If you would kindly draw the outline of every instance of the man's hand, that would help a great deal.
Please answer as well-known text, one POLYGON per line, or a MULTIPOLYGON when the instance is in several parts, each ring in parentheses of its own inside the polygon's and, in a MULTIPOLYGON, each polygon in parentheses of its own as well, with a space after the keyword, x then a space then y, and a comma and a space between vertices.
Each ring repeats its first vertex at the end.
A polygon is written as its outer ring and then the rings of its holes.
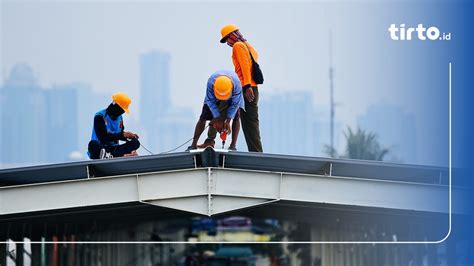
POLYGON ((231 130, 230 119, 226 119, 223 126, 224 130, 227 134, 231 134, 231 130))
POLYGON ((250 86, 246 91, 244 95, 245 97, 248 102, 252 102, 255 98, 255 96, 252 88, 250 86))
POLYGON ((215 121, 212 125, 219 133, 222 132, 224 125, 224 121, 220 120, 216 120, 218 121, 215 121))
POLYGON ((214 127, 219 133, 223 130, 224 124, 224 119, 222 115, 219 117, 215 118, 211 120, 210 125, 214 127))
POLYGON ((138 140, 139 136, 137 134, 130 132, 124 131, 123 134, 124 138, 131 139, 137 138, 138 140))

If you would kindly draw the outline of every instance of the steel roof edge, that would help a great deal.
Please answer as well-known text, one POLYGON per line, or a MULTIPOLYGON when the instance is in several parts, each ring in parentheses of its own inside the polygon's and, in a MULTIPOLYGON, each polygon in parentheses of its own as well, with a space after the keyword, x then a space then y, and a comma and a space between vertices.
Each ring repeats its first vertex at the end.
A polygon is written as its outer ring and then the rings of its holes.
POLYGON ((183 152, 118 158, 103 160, 92 160, 53 164, 4 169, 0 169, 0 185, 23 184, 51 181, 65 180, 135 173, 141 173, 201 167, 224 167, 257 170, 261 170, 335 176, 341 176, 393 180, 407 180, 424 183, 448 184, 448 169, 444 167, 430 166, 359 160, 276 154, 245 152, 225 152, 208 148, 202 151, 193 153, 183 152))

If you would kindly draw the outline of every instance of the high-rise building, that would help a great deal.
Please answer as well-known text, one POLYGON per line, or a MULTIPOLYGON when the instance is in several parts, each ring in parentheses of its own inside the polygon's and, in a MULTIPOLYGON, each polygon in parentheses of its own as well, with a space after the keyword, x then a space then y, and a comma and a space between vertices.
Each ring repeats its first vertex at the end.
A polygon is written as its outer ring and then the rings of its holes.
MULTIPOLYGON (((163 152, 172 150, 184 143, 186 141, 193 137, 195 123, 197 118, 194 117, 192 109, 188 108, 180 108, 174 107, 164 115, 160 117, 157 123, 157 131, 152 134, 149 134, 150 141, 156 141, 158 149, 155 152, 163 152)), ((183 151, 191 144, 189 143, 184 145, 175 151, 183 151)))
POLYGON ((416 134, 415 116, 402 110, 400 107, 389 105, 378 104, 370 106, 365 114, 358 117, 357 121, 360 128, 377 134, 379 142, 381 143, 382 147, 389 148, 390 152, 386 157, 389 160, 398 161, 406 163, 417 163, 416 134))
MULTIPOLYGON (((325 106, 313 106, 313 114, 312 118, 313 130, 315 136, 314 141, 314 148, 315 152, 313 155, 320 157, 329 157, 330 155, 329 150, 331 137, 330 130, 331 125, 330 122, 330 109, 327 105, 325 106)), ((334 148, 336 152, 335 157, 342 155, 345 151, 344 143, 345 144, 343 131, 344 129, 342 123, 335 117, 334 126, 334 148)))
POLYGON ((47 146, 46 151, 46 157, 48 162, 59 162, 66 161, 71 153, 78 150, 78 100, 77 102, 78 95, 77 91, 74 87, 68 86, 56 86, 51 89, 44 91, 47 105, 46 136, 46 142, 47 146))
POLYGON ((1 106, 2 124, 2 129, 1 150, 3 163, 10 164, 22 164, 41 163, 46 160, 45 152, 46 148, 45 141, 46 115, 46 104, 42 89, 38 85, 33 71, 31 67, 25 64, 18 64, 12 68, 4 84, 3 91, 3 102, 1 106))
POLYGON ((82 156, 86 157, 88 144, 91 138, 93 124, 95 113, 107 107, 111 103, 112 99, 110 94, 104 94, 93 91, 90 85, 85 83, 79 82, 74 82, 66 86, 77 90, 77 100, 78 114, 77 116, 79 132, 78 137, 78 151, 82 156))
MULTIPOLYGON (((170 55, 165 52, 154 50, 140 55, 140 122, 147 131, 150 137, 158 131, 158 124, 157 122, 165 116, 170 108, 170 95, 169 72, 170 55)), ((150 142, 151 149, 157 150, 160 148, 157 139, 153 138, 150 142)))
POLYGON ((295 92, 288 92, 271 95, 262 93, 259 104, 260 111, 260 125, 261 135, 264 151, 270 153, 304 155, 314 155, 318 153, 315 147, 316 139, 319 138, 313 127, 314 115, 312 104, 312 96, 310 92, 304 91, 297 91, 295 92))

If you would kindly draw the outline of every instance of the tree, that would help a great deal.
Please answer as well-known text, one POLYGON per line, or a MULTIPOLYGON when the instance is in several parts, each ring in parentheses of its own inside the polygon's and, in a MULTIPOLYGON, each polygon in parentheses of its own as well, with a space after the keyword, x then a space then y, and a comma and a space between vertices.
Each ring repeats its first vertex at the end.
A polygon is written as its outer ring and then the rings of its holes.
MULTIPOLYGON (((373 160, 382 161, 384 158, 390 151, 388 148, 382 148, 378 140, 378 135, 372 132, 367 132, 359 128, 358 127, 355 133, 349 126, 344 134, 347 143, 346 148, 345 154, 342 155, 341 158, 359 159, 366 160, 373 160)), ((326 145, 325 148, 325 153, 332 157, 339 157, 337 151, 326 145)))

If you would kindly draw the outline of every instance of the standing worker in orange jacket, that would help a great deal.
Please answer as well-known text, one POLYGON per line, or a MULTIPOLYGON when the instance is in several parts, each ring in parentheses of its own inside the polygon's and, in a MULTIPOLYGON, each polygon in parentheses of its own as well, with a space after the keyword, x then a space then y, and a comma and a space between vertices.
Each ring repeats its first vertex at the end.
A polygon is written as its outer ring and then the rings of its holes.
POLYGON ((245 112, 241 112, 241 124, 249 151, 254 152, 263 152, 261 141, 259 126, 258 106, 259 94, 257 84, 252 76, 253 67, 252 56, 254 61, 258 61, 258 53, 247 41, 242 35, 236 25, 230 24, 225 26, 221 30, 221 43, 227 43, 232 49, 232 60, 237 74, 240 80, 244 94, 245 106, 245 112))

